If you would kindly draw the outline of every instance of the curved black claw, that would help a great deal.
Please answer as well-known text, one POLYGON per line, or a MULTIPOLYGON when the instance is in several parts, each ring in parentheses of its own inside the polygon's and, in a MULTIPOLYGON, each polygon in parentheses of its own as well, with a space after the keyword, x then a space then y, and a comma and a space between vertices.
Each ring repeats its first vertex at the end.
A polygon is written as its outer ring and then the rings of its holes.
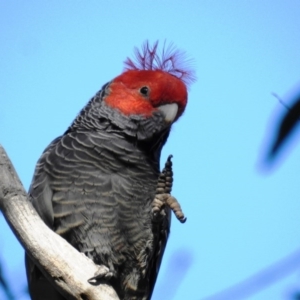
POLYGON ((109 268, 104 265, 97 265, 98 269, 92 278, 88 279, 88 282, 92 284, 93 284, 97 283, 100 280, 107 280, 111 279, 114 275, 114 274, 109 268))

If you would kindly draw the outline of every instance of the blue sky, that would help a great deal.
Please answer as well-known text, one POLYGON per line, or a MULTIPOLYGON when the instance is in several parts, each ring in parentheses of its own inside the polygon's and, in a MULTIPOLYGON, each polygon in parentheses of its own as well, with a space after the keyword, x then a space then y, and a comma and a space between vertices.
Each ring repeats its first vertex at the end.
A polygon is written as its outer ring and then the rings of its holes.
MULTIPOLYGON (((0 142, 6 149, 26 189, 29 187, 36 162, 44 149, 54 138, 62 134, 89 99, 107 82, 122 72, 124 60, 147 39, 153 42, 157 40, 172 42, 194 59, 198 80, 190 87, 188 104, 185 114, 174 127, 162 156, 162 164, 169 154, 173 154, 175 179, 173 193, 180 201, 189 220, 183 225, 173 219, 171 235, 153 299, 211 299, 241 299, 231 296, 209 297, 243 280, 294 253, 292 261, 270 273, 279 279, 248 299, 289 299, 295 290, 300 290, 300 203, 298 197, 299 190, 300 146, 296 137, 282 152, 274 167, 268 169, 262 162, 276 127, 275 122, 285 112, 283 107, 271 93, 277 93, 287 104, 300 86, 300 2, 288 0, 174 1, 167 0, 135 1, 12 1, 0 0, 0 142)), ((21 290, 26 281, 22 249, 0 216, 0 258, 5 261, 5 271, 18 298, 24 300, 21 290)), ((260 287, 261 280, 250 286, 260 287)))

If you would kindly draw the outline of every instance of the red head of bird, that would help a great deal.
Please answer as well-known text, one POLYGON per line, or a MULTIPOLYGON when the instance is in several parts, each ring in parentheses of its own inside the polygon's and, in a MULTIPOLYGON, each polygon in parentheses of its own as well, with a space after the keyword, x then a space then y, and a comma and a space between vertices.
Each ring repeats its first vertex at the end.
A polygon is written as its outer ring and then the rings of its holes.
POLYGON ((164 47, 160 53, 158 50, 158 41, 151 47, 147 41, 140 51, 135 48, 135 60, 128 58, 125 62, 125 71, 103 87, 103 88, 89 103, 83 110, 80 115, 85 127, 91 128, 115 132, 122 133, 140 140, 144 140, 161 139, 161 134, 167 136, 171 126, 184 112, 188 100, 187 86, 195 80, 194 70, 189 66, 191 61, 186 59, 184 52, 179 51, 172 46, 164 47), (86 119, 90 119, 89 123, 86 119))

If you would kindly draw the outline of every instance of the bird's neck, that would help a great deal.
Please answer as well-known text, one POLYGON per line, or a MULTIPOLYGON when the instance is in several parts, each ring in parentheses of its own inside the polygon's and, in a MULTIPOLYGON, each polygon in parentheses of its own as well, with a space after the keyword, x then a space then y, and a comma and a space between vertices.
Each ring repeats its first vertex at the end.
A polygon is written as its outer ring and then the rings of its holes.
POLYGON ((108 134, 112 138, 118 138, 131 144, 152 159, 159 162, 162 148, 165 143, 166 142, 170 132, 170 127, 166 127, 164 120, 164 115, 160 112, 154 113, 152 117, 146 119, 144 116, 134 115, 128 116, 124 115, 117 110, 110 107, 105 103, 104 99, 108 92, 108 85, 105 85, 88 103, 82 110, 65 133, 76 131, 97 132, 104 135, 108 134))

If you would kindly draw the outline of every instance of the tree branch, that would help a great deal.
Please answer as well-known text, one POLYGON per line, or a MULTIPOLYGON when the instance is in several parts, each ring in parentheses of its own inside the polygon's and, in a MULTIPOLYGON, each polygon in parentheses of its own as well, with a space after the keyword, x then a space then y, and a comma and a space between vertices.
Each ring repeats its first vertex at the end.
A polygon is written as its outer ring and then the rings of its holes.
POLYGON ((28 199, 25 191, 11 162, 2 146, 0 144, 0 207, 10 227, 32 260, 41 270, 50 283, 63 295, 68 299, 103 300, 117 300, 119 299, 112 287, 106 284, 101 284, 96 286, 88 283, 88 279, 94 276, 98 268, 90 259, 80 253, 62 238, 47 227, 38 215, 28 199))

